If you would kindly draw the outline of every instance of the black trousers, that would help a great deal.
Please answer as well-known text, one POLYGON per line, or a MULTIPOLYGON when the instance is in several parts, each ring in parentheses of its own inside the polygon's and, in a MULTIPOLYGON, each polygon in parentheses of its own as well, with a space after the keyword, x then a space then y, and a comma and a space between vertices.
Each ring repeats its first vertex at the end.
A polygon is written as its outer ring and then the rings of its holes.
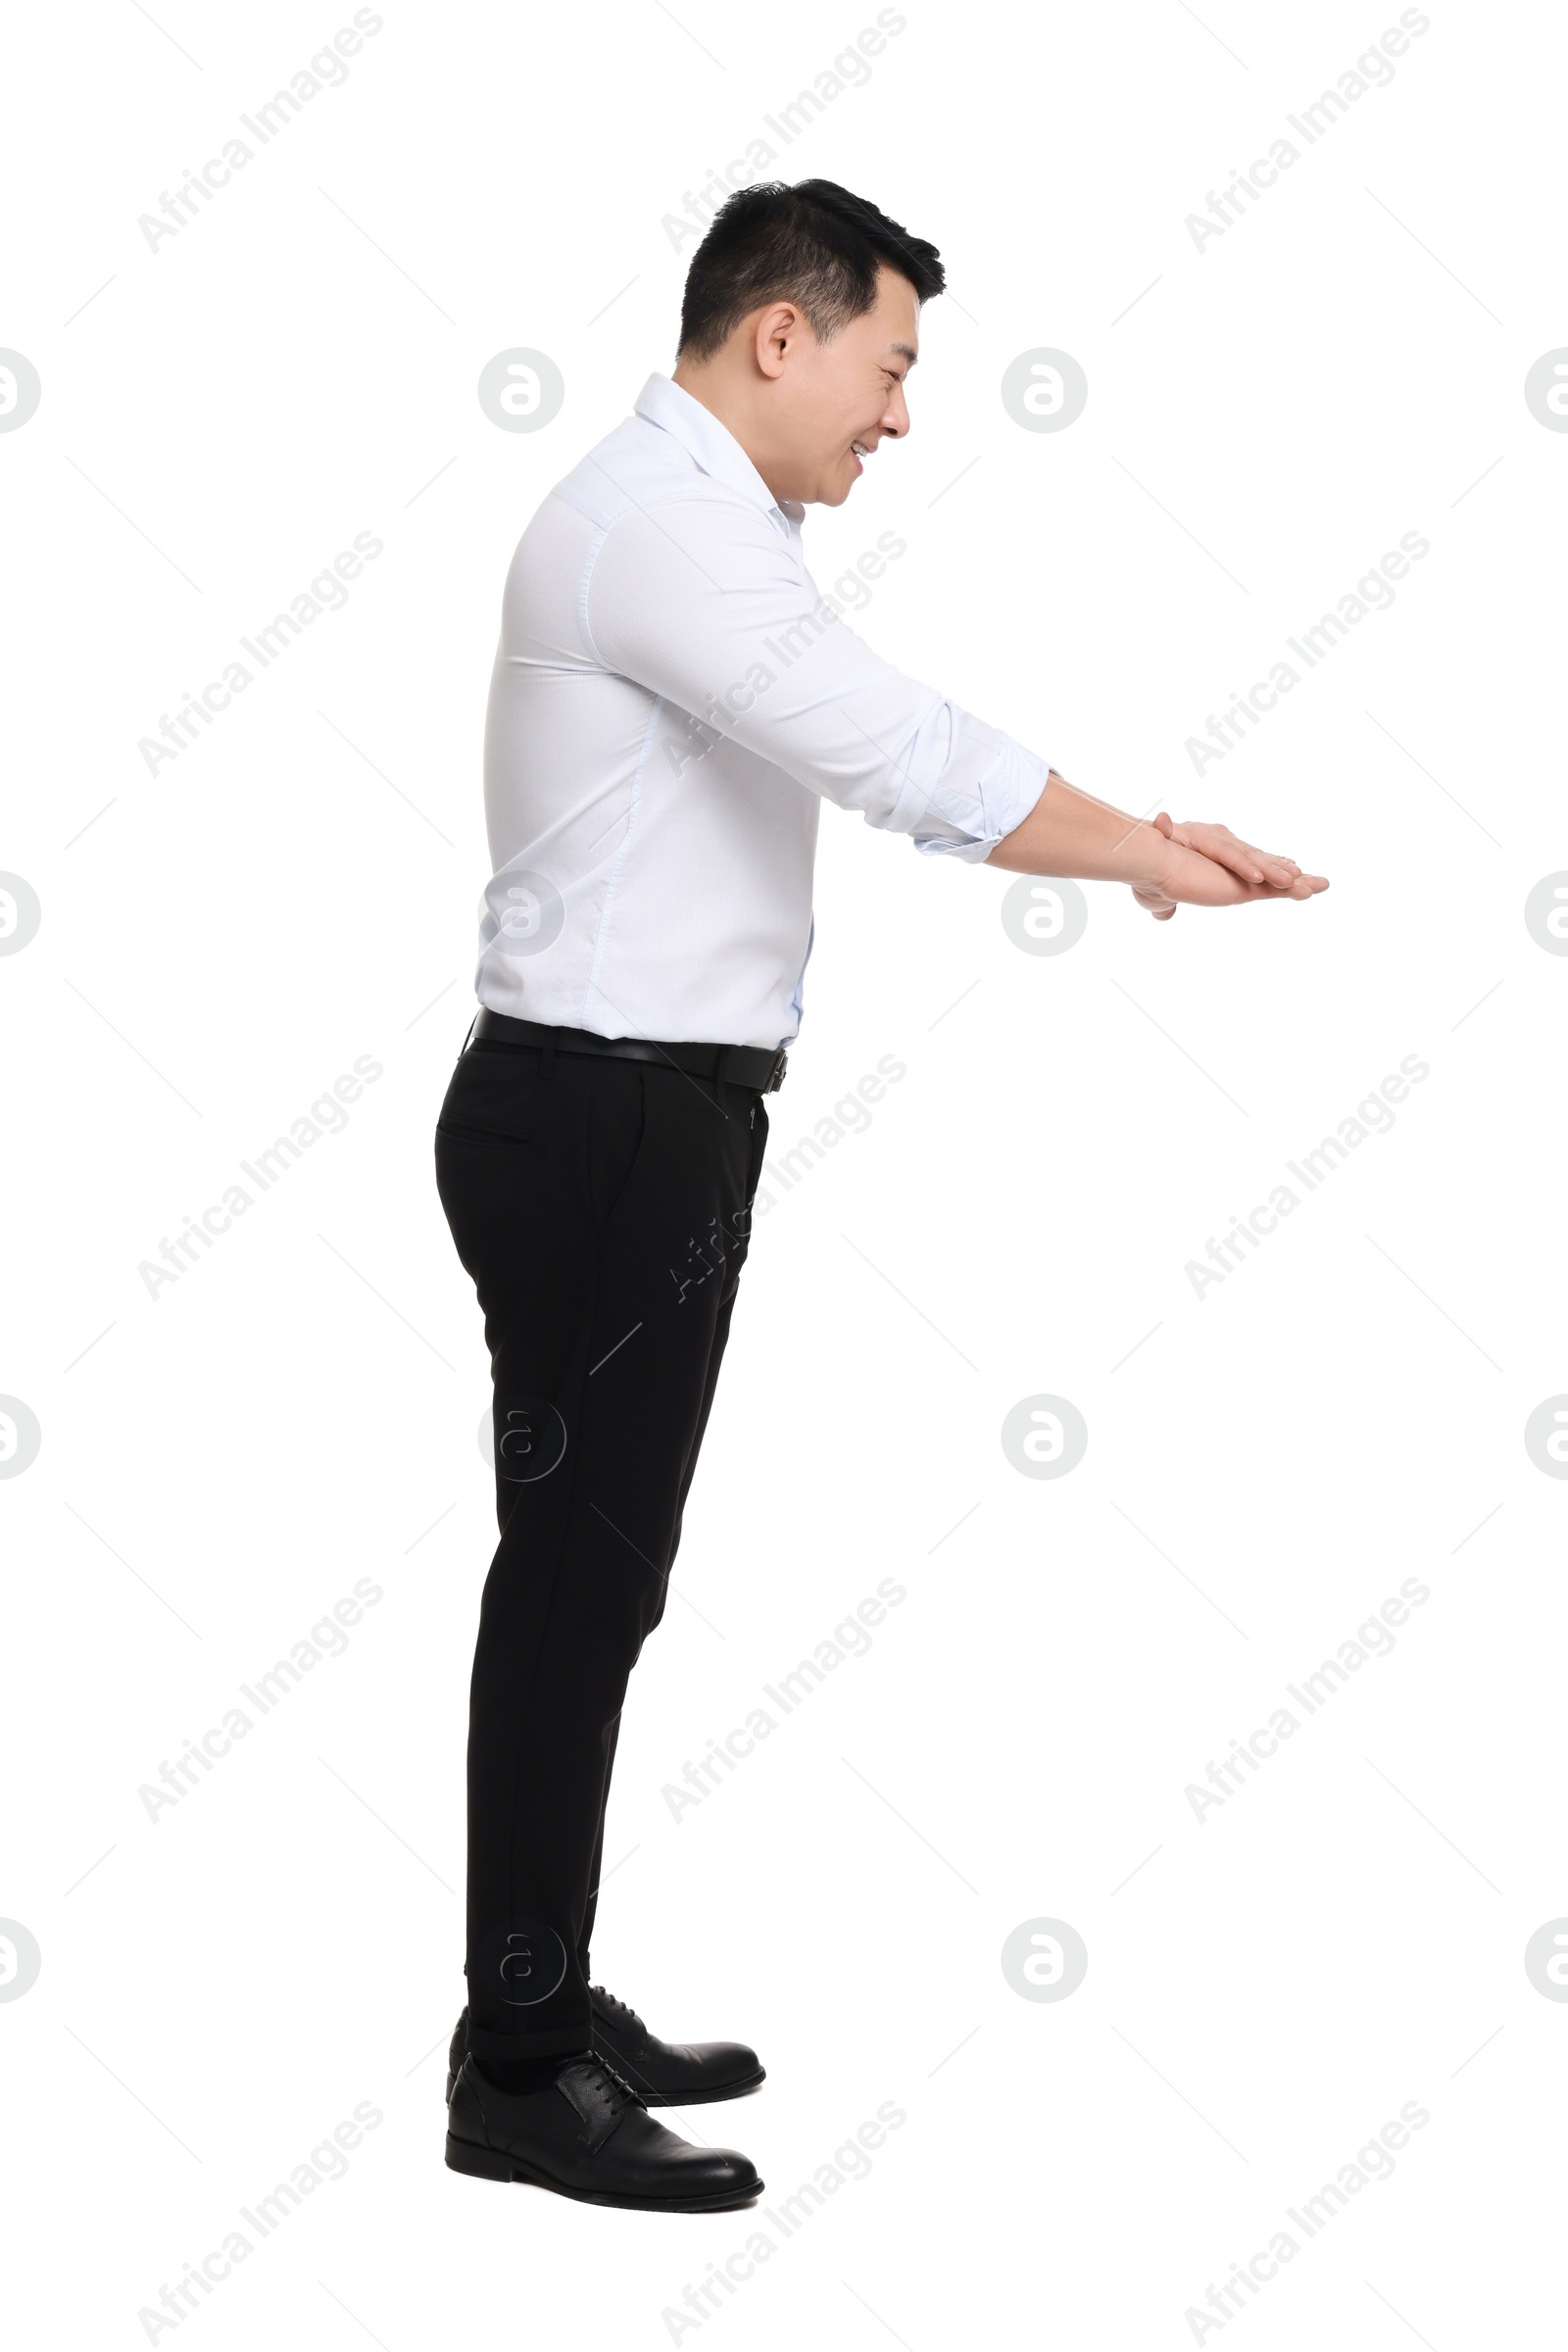
POLYGON ((475 1283, 492 1362, 499 1542, 483 1591, 470 1692, 466 1926, 470 2047, 482 2061, 574 2052, 590 2044, 589 1959, 611 1772, 628 1674, 662 1611, 685 1505, 726 1342, 768 1127, 760 1095, 663 1065, 475 1041, 459 1058, 439 1117, 434 1148, 438 1190, 460 1257, 475 1283))

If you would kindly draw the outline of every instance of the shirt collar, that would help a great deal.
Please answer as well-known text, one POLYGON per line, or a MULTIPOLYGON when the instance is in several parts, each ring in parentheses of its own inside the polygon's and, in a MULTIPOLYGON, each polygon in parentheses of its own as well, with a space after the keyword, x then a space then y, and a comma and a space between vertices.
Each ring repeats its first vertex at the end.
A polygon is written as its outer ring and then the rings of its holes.
POLYGON ((656 372, 649 377, 635 404, 636 413, 672 436, 705 473, 732 488, 760 511, 798 528, 805 514, 800 503, 777 501, 737 440, 710 410, 665 375, 656 372))

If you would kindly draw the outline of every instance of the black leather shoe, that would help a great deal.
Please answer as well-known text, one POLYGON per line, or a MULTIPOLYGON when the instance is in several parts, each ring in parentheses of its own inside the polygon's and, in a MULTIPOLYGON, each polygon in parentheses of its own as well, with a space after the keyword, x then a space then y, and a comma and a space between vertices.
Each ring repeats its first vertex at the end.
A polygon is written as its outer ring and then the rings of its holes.
POLYGON ((613 2070, 594 2058, 568 2061, 555 2082, 534 2092, 509 2095, 481 2079, 471 2058, 463 2060, 450 2103, 445 2161, 450 2169, 480 2178, 533 2184, 580 2201, 614 2207, 682 2212, 717 2211, 752 2202, 764 2187, 749 2158, 736 2151, 693 2145, 652 2119, 636 2092, 613 2070))
MULTIPOLYGON (((671 2046, 650 2034, 636 2013, 598 1984, 589 1988, 593 2014, 592 2048, 633 2085, 645 2106, 702 2103, 740 2095, 761 2083, 766 2074, 753 2049, 731 2041, 671 2046)), ((451 2043, 446 2096, 449 2101, 467 2047, 467 2009, 461 2014, 451 2043)))
POLYGON ((764 2081, 764 2070, 751 2047, 727 2041, 673 2046, 650 2033, 636 2012, 599 1985, 589 1987, 593 2013, 593 2050, 629 2082, 647 2106, 701 2103, 737 2096, 764 2081))

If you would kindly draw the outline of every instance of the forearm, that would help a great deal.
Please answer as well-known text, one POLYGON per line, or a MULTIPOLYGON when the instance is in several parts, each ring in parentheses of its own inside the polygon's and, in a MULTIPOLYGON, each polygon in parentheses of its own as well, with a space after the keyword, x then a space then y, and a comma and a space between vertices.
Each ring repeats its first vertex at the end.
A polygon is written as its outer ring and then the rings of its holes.
POLYGON ((1073 787, 1052 769, 1044 792, 1027 817, 990 853, 986 862, 1016 872, 1147 885, 1165 871, 1170 844, 1152 824, 1145 823, 1073 787))

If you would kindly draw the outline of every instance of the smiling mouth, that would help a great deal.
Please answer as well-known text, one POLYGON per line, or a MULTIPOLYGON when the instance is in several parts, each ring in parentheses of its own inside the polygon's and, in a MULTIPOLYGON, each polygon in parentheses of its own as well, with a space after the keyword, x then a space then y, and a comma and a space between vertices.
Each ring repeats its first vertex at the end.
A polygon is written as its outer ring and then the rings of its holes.
POLYGON ((873 453, 871 448, 861 441, 858 439, 851 444, 853 453, 862 460, 866 459, 873 453))

